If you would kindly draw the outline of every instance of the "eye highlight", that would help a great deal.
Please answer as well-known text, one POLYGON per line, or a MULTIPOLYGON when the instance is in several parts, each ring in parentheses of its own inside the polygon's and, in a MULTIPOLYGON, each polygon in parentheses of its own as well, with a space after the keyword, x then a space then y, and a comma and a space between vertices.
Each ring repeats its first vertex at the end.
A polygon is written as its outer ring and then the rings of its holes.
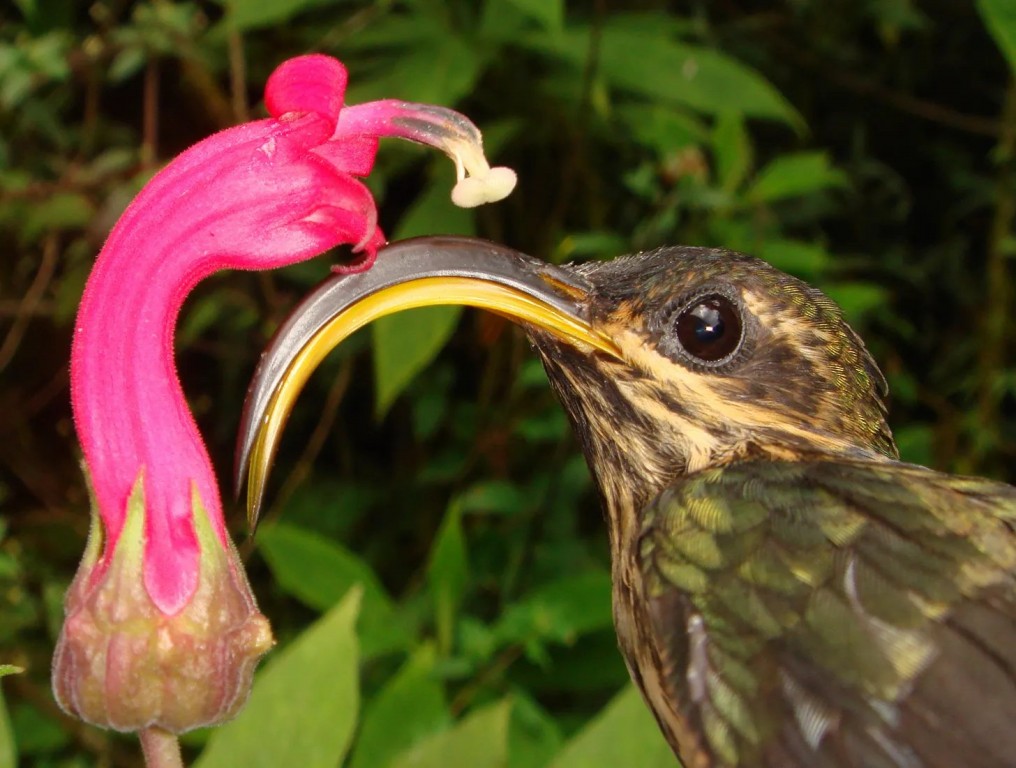
POLYGON ((698 360, 706 362, 714 362, 727 357, 737 349, 743 336, 743 326, 739 311, 730 299, 717 293, 697 299, 690 304, 679 314, 674 322, 674 332, 680 344, 687 353, 698 360))

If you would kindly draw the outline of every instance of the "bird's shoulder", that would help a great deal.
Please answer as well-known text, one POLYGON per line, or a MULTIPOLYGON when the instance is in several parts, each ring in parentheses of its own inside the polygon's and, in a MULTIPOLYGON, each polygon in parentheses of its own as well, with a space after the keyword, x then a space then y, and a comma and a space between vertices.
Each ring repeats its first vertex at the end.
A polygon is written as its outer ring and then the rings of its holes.
POLYGON ((697 725, 711 765, 810 766, 999 766, 1016 764, 1016 606, 1016 488, 989 480, 949 475, 900 462, 815 456, 795 461, 747 460, 690 474, 666 489, 644 511, 635 557, 643 579, 651 636, 680 719, 697 725))

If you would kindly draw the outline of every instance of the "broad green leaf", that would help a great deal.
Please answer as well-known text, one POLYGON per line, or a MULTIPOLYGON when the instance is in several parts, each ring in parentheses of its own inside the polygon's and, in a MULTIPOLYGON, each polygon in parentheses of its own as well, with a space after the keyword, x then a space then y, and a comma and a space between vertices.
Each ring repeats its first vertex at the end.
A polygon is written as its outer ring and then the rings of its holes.
POLYGON ((497 624, 496 631, 502 642, 524 642, 535 637, 572 645, 579 636, 611 626, 612 620, 610 574, 605 570, 597 570, 563 577, 540 588, 507 609, 497 624))
POLYGON ((618 690, 630 681, 630 675, 618 650, 616 633, 612 627, 582 637, 575 645, 566 647, 550 647, 547 653, 551 663, 544 665, 538 664, 519 666, 512 679, 533 695, 542 696, 559 696, 563 693, 580 696, 587 695, 603 696, 604 691, 618 690))
MULTIPOLYGON (((587 231, 571 233, 563 238, 555 249, 551 259, 555 263, 561 263, 568 260, 584 257, 591 257, 595 259, 602 259, 622 254, 627 252, 629 244, 628 238, 618 233, 606 231, 587 231)), ((543 367, 537 363, 538 368, 541 372, 543 367)), ((542 381, 546 381, 545 374, 542 381)))
POLYGON ((386 413, 394 401, 418 373, 432 361, 445 345, 454 332, 462 310, 461 306, 434 306, 406 311, 380 318, 372 325, 376 397, 376 413, 379 419, 386 413))
POLYGON ((112 82, 120 83, 135 75, 143 69, 146 63, 147 52, 140 46, 123 47, 113 58, 106 74, 112 82))
POLYGON ((754 249, 753 253, 779 269, 805 279, 812 279, 820 275, 830 262, 830 255, 824 247, 818 244, 795 240, 779 238, 766 238, 754 249))
POLYGON ((434 604, 435 618, 439 647, 444 655, 451 650, 457 611, 468 580, 468 563, 465 538, 461 523, 461 507, 453 502, 448 508, 431 550, 427 576, 434 604))
POLYGON ((277 581, 283 589, 312 608, 322 611, 328 610, 338 602, 355 586, 362 589, 362 602, 359 613, 359 634, 362 656, 366 658, 406 647, 409 642, 409 632, 399 621, 391 599, 369 566, 357 556, 337 543, 310 531, 282 523, 277 523, 259 530, 257 538, 258 547, 277 581))
MULTIPOLYGON (((376 507, 385 490, 371 483, 327 478, 316 476, 312 482, 301 484, 287 500, 285 512, 285 524, 295 527, 321 533, 331 541, 346 539, 368 512, 376 507)), ((349 338, 350 346, 362 346, 349 338)), ((365 342, 364 338, 356 337, 358 341, 365 342)))
POLYGON ((22 762, 31 762, 30 758, 45 755, 53 755, 66 747, 71 741, 71 735, 64 724, 51 713, 43 711, 34 704, 21 700, 11 707, 9 715, 11 731, 14 735, 14 740, 22 762))
POLYGON ((449 730, 431 736, 400 755, 390 764, 392 768, 447 768, 452 765, 473 768, 503 768, 507 763, 508 729, 512 703, 507 699, 475 711, 449 730))
POLYGON ((73 738, 64 725, 50 713, 43 713, 39 708, 28 702, 19 702, 11 708, 9 719, 12 732, 15 736, 16 746, 23 762, 31 756, 51 755, 65 748, 73 738))
POLYGON ((0 664, 0 678, 10 675, 23 673, 24 669, 15 665, 5 664, 0 664))
POLYGON ((619 694, 584 728, 566 744, 564 748, 551 763, 549 768, 615 768, 619 766, 638 766, 642 768, 674 768, 675 758, 660 731, 655 720, 635 686, 628 686, 619 694))
POLYGON ((23 225, 22 234, 23 242, 31 242, 46 233, 54 230, 79 228, 85 226, 93 220, 96 214, 93 204, 85 195, 69 192, 58 192, 48 197, 32 208, 31 212, 23 225))
MULTIPOLYGON (((430 363, 452 335, 461 312, 459 306, 436 306, 402 312, 381 318, 372 325, 377 416, 382 417, 416 374, 430 363)), ((395 240, 427 234, 474 234, 472 213, 457 207, 449 200, 452 184, 443 173, 437 177, 407 212, 393 234, 395 240)))
POLYGON ((463 513, 504 514, 508 515, 521 513, 528 505, 529 501, 525 493, 516 485, 507 481, 491 480, 477 483, 471 486, 456 498, 463 513))
POLYGON ((807 194, 846 184, 846 178, 842 171, 832 167, 826 152, 801 152, 778 157, 763 168, 759 173, 747 196, 749 200, 756 202, 769 202, 807 194))
POLYGON ((357 77, 351 78, 346 96, 347 103, 362 103, 376 99, 395 98, 451 106, 471 92, 485 64, 485 51, 457 34, 435 19, 417 14, 410 17, 393 18, 378 25, 378 29, 353 37, 354 47, 371 48, 376 46, 397 47, 397 54, 374 58, 384 63, 372 70, 357 69, 357 77))
MULTIPOLYGON (((11 725, 4 698, 2 688, 0 688, 0 768, 16 768, 18 761, 18 754, 11 725)), ((0 677, 21 670, 10 665, 0 665, 0 677)))
POLYGON ((889 299, 889 293, 885 287, 868 283, 856 282, 843 282, 824 286, 825 293, 841 307, 848 321, 854 323, 861 321, 864 317, 879 307, 888 305, 889 299))
POLYGON ((1009 64, 1011 70, 1016 75, 1016 0, 978 0, 977 7, 983 20, 1009 64))
MULTIPOLYGON (((533 18, 532 14, 528 13, 513 0, 484 0, 482 14, 474 33, 477 39, 497 45, 516 40, 525 36, 528 32, 527 27, 533 18)), ((542 9, 537 9, 537 14, 542 9)))
MULTIPOLYGON (((611 85, 654 101, 685 105, 707 114, 737 111, 747 116, 779 120, 800 129, 802 125, 800 116, 775 88, 760 74, 720 51, 671 39, 658 14, 617 16, 601 29, 598 50, 599 73, 611 85)), ((534 47, 559 57, 576 67, 585 67, 589 56, 591 29, 584 24, 567 28, 564 33, 532 39, 534 47)))
POLYGON ((355 588, 337 605, 270 660, 263 670, 257 674, 250 699, 236 719, 215 730, 194 768, 211 768, 299 766, 303 768, 335 768, 346 754, 356 723, 359 703, 358 680, 358 652, 355 628, 361 591, 355 588))
POLYGON ((405 664, 371 700, 364 708, 361 726, 349 768, 383 768, 391 764, 393 758, 422 739, 447 728, 451 721, 443 688, 434 672, 436 653, 433 645, 423 645, 407 660, 405 664))
POLYGON ((564 0, 509 0, 512 4, 527 16, 535 20, 545 27, 552 30, 559 30, 563 26, 564 16, 564 0))
POLYGON ((475 225, 472 211, 458 207, 451 202, 451 191, 455 182, 448 161, 443 157, 431 166, 433 173, 429 184, 402 217, 392 234, 392 240, 400 240, 412 237, 437 234, 446 235, 464 235, 471 236, 475 234, 475 225))
POLYGON ((687 146, 705 143, 708 139, 708 131, 701 121, 689 113, 671 105, 656 103, 633 103, 617 108, 617 115, 637 141, 661 154, 672 152, 687 146))
POLYGON ((513 705, 508 737, 509 747, 509 757, 508 768, 544 768, 553 756, 559 752, 563 743, 560 726, 556 719, 522 691, 513 694, 513 705))
POLYGON ((741 114, 734 112, 724 112, 718 119, 712 135, 712 144, 716 165, 716 174, 721 188, 729 194, 738 189, 750 170, 752 162, 752 147, 741 114))

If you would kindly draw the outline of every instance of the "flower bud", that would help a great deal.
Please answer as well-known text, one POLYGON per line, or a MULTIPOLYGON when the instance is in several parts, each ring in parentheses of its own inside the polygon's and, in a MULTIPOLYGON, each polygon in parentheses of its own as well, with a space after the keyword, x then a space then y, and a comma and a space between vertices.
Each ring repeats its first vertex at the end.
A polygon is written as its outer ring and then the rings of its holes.
POLYGON ((53 681, 56 698, 66 711, 92 724, 128 732, 154 726, 176 733, 226 720, 237 713, 247 698, 256 662, 273 644, 269 623, 259 612, 234 546, 223 546, 213 530, 199 496, 193 492, 193 521, 200 553, 198 585, 189 601, 172 615, 161 612, 147 592, 143 581, 146 528, 143 478, 139 477, 129 498, 126 519, 116 541, 103 552, 105 532, 93 503, 92 525, 84 558, 65 602, 66 620, 55 652, 53 681))

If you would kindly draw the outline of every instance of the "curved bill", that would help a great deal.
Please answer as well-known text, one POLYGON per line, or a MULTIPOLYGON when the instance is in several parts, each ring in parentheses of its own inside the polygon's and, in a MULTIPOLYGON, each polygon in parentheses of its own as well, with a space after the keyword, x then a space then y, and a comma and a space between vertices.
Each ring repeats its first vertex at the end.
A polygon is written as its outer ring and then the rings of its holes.
POLYGON ((374 267, 362 273, 334 276, 321 283, 286 319, 263 354, 248 391, 238 436, 235 470, 235 488, 238 496, 246 475, 248 520, 252 527, 257 523, 267 479, 284 425, 305 382, 328 353, 351 334, 373 320, 409 308, 455 304, 485 308, 515 321, 543 329, 578 346, 585 346, 619 358, 620 352, 612 341, 589 325, 587 299, 590 285, 580 276, 491 242, 471 238, 449 237, 425 237, 394 243, 380 251, 374 267))

